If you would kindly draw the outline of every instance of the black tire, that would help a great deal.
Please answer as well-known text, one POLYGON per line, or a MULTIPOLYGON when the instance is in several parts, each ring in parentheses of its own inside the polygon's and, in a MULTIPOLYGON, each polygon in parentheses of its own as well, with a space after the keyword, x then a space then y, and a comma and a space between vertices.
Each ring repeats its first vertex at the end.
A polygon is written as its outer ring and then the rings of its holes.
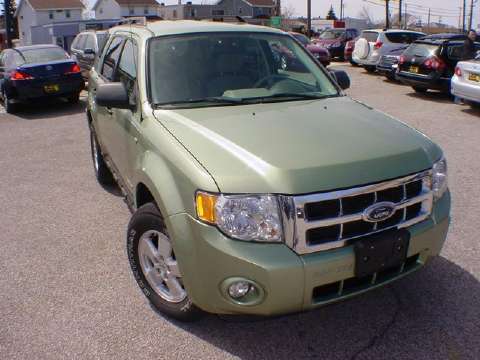
POLYGON ((11 114, 12 114, 16 113, 17 109, 17 108, 16 104, 12 103, 13 102, 9 99, 7 94, 5 90, 3 90, 2 93, 3 103, 6 113, 11 114))
POLYGON ((420 87, 414 86, 412 87, 415 92, 420 94, 424 94, 427 93, 428 90, 429 89, 420 87))
POLYGON ((80 98, 80 93, 76 93, 74 94, 73 94, 67 97, 67 101, 71 104, 77 104, 79 102, 80 98))
POLYGON ((95 133, 92 127, 90 129, 90 135, 91 149, 92 159, 95 175, 99 183, 104 186, 109 186, 114 184, 115 182, 114 178, 110 170, 106 164, 101 151, 100 147, 96 138, 95 133))
POLYGON ((196 320, 203 316, 204 312, 194 305, 186 293, 185 297, 182 301, 176 302, 168 301, 158 294, 152 287, 144 274, 140 260, 140 252, 139 247, 140 239, 146 234, 153 232, 161 233, 170 239, 163 219, 157 206, 153 203, 147 203, 139 208, 133 215, 128 225, 127 240, 127 253, 132 272, 138 285, 153 307, 161 313, 176 319, 187 322, 196 320))
POLYGON ((355 62, 352 60, 350 60, 350 64, 355 67, 356 67, 360 66, 355 62))
POLYGON ((376 67, 374 66, 365 66, 365 70, 369 73, 375 73, 376 69, 376 67))

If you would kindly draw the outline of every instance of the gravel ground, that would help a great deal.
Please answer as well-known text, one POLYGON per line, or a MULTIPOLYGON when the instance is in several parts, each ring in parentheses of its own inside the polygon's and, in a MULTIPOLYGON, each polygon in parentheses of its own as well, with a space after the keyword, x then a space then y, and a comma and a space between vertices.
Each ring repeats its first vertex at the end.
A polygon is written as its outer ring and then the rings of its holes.
POLYGON ((125 229, 130 215, 118 192, 103 190, 94 179, 89 150, 88 134, 83 112, 83 103, 75 107, 60 103, 51 103, 25 109, 18 116, 0 115, 0 203, 2 207, 0 225, 0 359, 98 358, 127 359, 299 359, 311 358, 338 359, 480 359, 480 254, 476 226, 479 222, 480 183, 476 177, 480 172, 480 113, 452 103, 449 99, 438 94, 416 95, 411 89, 365 73, 360 69, 342 65, 352 76, 350 95, 396 117, 426 133, 444 148, 450 167, 450 182, 454 200, 452 226, 443 254, 424 269, 394 284, 348 301, 312 312, 265 320, 210 316, 195 324, 182 324, 171 321, 152 311, 131 276, 125 252, 125 229))

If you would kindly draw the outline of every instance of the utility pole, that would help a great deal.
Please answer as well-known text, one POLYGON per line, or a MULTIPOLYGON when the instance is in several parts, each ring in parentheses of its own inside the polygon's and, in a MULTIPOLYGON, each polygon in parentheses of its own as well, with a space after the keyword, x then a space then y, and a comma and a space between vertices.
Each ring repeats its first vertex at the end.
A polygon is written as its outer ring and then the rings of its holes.
POLYGON ((386 4, 386 28, 389 29, 390 27, 390 19, 389 14, 390 16, 389 7, 389 1, 391 0, 385 0, 386 4))
POLYGON ((429 8, 428 13, 428 28, 427 26, 428 32, 430 32, 431 16, 431 8, 429 8))
POLYGON ((343 6, 344 8, 343 0, 341 0, 340 5, 340 20, 343 20, 343 6))
POLYGON ((469 23, 468 30, 471 30, 472 29, 473 15, 474 4, 474 0, 471 0, 470 12, 469 23))
POLYGON ((463 0, 463 19, 462 30, 465 34, 466 28, 466 0, 463 0))
POLYGON ((12 23, 10 5, 10 1, 12 0, 4 0, 4 14, 5 22, 6 38, 6 42, 7 48, 12 48, 12 23))
POLYGON ((402 26, 402 0, 399 0, 399 27, 400 29, 402 26))
POLYGON ((312 27, 311 28, 312 23, 311 20, 312 15, 311 10, 311 0, 307 0, 307 35, 310 39, 311 35, 311 31, 312 27))
POLYGON ((408 29, 408 19, 407 6, 407 2, 405 2, 405 6, 404 19, 404 25, 405 23, 404 28, 407 29, 408 29))

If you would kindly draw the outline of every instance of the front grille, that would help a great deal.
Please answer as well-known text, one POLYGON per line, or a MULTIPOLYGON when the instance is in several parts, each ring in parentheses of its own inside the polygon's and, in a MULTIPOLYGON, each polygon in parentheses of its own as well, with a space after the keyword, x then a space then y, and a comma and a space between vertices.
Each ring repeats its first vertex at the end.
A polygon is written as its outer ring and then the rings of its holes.
POLYGON ((338 191, 294 197, 295 216, 296 220, 294 250, 300 254, 332 249, 345 246, 358 238, 391 228, 405 228, 429 218, 431 212, 433 200, 433 195, 431 189, 431 173, 427 171, 395 180, 367 186, 338 191), (394 208, 393 214, 384 221, 373 222, 365 216, 366 210, 375 204, 388 203, 394 208))
POLYGON ((377 286, 418 269, 421 265, 419 254, 416 254, 406 259, 404 263, 398 266, 382 270, 375 274, 363 277, 354 277, 320 286, 314 288, 312 294, 312 302, 316 304, 350 295, 358 292, 366 290, 372 287, 377 286))

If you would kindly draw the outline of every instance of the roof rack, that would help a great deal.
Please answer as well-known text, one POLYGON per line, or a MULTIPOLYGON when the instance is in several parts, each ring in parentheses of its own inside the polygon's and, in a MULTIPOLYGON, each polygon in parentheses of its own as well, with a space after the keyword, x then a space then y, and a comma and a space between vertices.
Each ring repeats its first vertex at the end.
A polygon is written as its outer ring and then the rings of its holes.
POLYGON ((145 17, 129 17, 119 21, 119 25, 137 25, 146 26, 147 24, 147 18, 145 17))

